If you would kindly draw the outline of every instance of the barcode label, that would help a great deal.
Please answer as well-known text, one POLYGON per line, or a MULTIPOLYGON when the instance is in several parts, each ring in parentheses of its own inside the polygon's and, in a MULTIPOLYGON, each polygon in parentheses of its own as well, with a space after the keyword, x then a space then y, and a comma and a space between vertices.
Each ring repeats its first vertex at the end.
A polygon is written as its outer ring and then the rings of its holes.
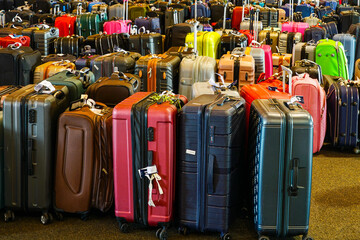
POLYGON ((186 149, 186 154, 195 155, 196 155, 196 151, 188 149, 186 149))

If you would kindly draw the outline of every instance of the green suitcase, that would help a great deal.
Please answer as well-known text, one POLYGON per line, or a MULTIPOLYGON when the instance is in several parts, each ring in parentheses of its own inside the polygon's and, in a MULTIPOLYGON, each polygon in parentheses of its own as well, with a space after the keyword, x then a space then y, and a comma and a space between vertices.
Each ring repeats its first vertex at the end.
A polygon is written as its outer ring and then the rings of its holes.
POLYGON ((103 13, 102 12, 100 13, 87 13, 77 16, 76 23, 76 31, 77 35, 82 36, 86 38, 91 35, 98 34, 103 28, 103 23, 107 20, 107 16, 103 13))
POLYGON ((137 5, 130 6, 128 10, 129 18, 131 20, 134 22, 136 18, 142 17, 146 17, 147 14, 150 10, 149 6, 146 4, 135 4, 137 5))

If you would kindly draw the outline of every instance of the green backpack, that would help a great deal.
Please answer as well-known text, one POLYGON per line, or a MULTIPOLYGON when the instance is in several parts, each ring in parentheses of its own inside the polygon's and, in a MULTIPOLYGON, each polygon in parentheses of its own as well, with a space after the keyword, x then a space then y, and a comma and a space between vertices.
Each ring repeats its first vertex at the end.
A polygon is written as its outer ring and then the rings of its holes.
POLYGON ((342 42, 327 39, 319 40, 316 49, 315 62, 321 66, 322 74, 325 75, 337 76, 341 77, 345 79, 349 79, 348 66, 344 48, 342 42))

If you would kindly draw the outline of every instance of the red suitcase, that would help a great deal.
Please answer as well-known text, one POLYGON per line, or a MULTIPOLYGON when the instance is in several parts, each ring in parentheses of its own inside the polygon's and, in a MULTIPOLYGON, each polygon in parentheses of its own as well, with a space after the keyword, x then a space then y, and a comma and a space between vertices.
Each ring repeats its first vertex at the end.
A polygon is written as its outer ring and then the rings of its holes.
POLYGON ((5 48, 12 44, 18 43, 22 44, 19 46, 30 46, 30 37, 26 36, 22 36, 11 35, 4 37, 0 38, 0 47, 5 48))
POLYGON ((251 44, 254 39, 254 33, 252 31, 248 30, 239 30, 239 33, 241 33, 245 34, 248 40, 248 46, 251 44))
MULTIPOLYGON (((238 6, 233 9, 232 18, 232 29, 240 30, 240 24, 242 20, 243 8, 238 6)), ((244 16, 245 16, 249 15, 249 10, 250 9, 246 8, 244 10, 244 16)))
POLYGON ((74 35, 75 29, 76 16, 64 15, 56 18, 55 23, 55 28, 56 26, 59 30, 59 37, 65 37, 74 35))
POLYGON ((154 99, 159 94, 147 92, 138 92, 124 100, 115 107, 113 113, 113 148, 114 170, 115 213, 122 232, 128 232, 128 223, 134 222, 150 226, 157 226, 162 227, 157 231, 157 236, 166 236, 166 230, 173 217, 173 208, 175 189, 175 179, 176 121, 178 109, 178 104, 186 103, 187 99, 183 96, 177 99, 175 103, 164 102, 154 99), (144 173, 145 167, 149 172, 153 166, 156 166, 158 173, 153 175, 140 177, 139 172, 144 173), (148 177, 152 178, 152 188, 148 177), (154 203, 153 207, 148 205, 154 203))

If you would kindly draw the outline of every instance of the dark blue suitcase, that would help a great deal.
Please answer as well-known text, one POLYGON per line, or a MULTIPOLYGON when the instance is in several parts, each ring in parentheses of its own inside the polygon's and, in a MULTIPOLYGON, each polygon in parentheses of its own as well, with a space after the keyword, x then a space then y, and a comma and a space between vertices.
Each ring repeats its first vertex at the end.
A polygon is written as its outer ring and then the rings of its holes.
POLYGON ((318 27, 309 27, 311 28, 307 28, 304 33, 304 42, 308 42, 312 40, 316 42, 315 43, 320 40, 326 38, 326 30, 324 28, 318 27))
POLYGON ((295 12, 301 12, 303 18, 308 17, 313 13, 314 13, 314 7, 313 7, 309 4, 299 4, 301 5, 297 5, 295 9, 295 12))
POLYGON ((338 3, 337 1, 333 0, 329 0, 325 1, 325 6, 328 6, 332 8, 330 9, 333 9, 335 11, 337 7, 338 3))
POLYGON ((351 6, 347 5, 338 5, 337 9, 336 10, 337 14, 339 14, 344 11, 350 11, 355 9, 351 6))
POLYGON ((221 232, 222 237, 228 236, 229 223, 236 214, 237 207, 240 203, 238 195, 241 190, 240 183, 240 170, 245 169, 239 167, 245 162, 243 149, 245 124, 245 101, 241 98, 231 98, 221 94, 209 95, 204 94, 194 99, 184 106, 180 112, 178 137, 177 180, 176 194, 178 202, 178 215, 181 232, 187 228, 194 229, 202 232, 207 231, 221 232))
POLYGON ((135 20, 135 24, 138 28, 139 29, 142 27, 146 28, 144 29, 149 31, 151 32, 160 33, 161 33, 160 20, 158 17, 152 17, 148 18, 140 17, 136 19, 135 20))
POLYGON ((331 8, 329 7, 319 6, 321 7, 316 7, 314 11, 317 15, 319 19, 321 19, 326 15, 328 15, 334 12, 335 11, 331 8))
POLYGON ((309 239, 307 235, 309 223, 312 167, 313 125, 311 115, 297 103, 289 103, 289 100, 266 99, 253 100, 250 111, 249 128, 249 138, 248 147, 251 167, 252 171, 254 218, 255 227, 261 239, 267 239, 266 236, 274 236, 281 238, 299 235, 303 235, 303 239, 309 239))
MULTIPOLYGON (((209 6, 208 8, 207 4, 199 3, 198 1, 197 6, 197 17, 205 17, 209 18, 211 16, 211 12, 209 6)), ((192 5, 191 8, 191 18, 195 18, 195 5, 192 5)))
POLYGON ((327 98, 328 110, 328 114, 329 136, 331 140, 333 146, 345 147, 349 148, 353 148, 356 153, 359 153, 360 142, 359 141, 359 107, 360 103, 359 98, 359 88, 352 86, 348 86, 342 82, 336 82, 331 85, 328 91, 327 98))

